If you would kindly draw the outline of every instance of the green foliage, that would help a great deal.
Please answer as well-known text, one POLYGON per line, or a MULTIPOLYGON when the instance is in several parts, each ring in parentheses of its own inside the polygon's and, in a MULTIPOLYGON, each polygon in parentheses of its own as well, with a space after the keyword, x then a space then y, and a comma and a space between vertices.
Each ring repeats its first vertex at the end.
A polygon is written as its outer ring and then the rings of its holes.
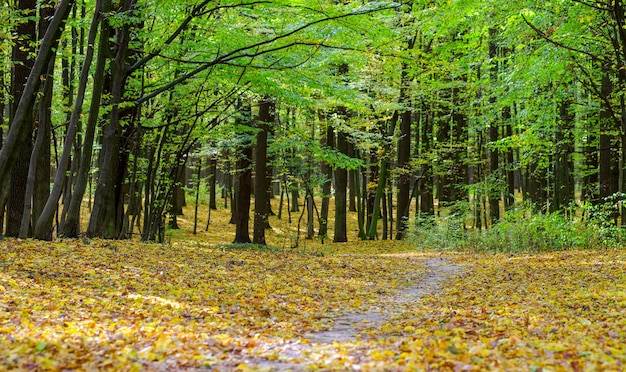
POLYGON ((475 233, 473 245, 478 251, 493 252, 536 252, 562 250, 577 248, 586 248, 588 244, 593 238, 583 226, 567 219, 561 213, 541 214, 531 214, 527 208, 521 208, 519 212, 512 214, 512 218, 506 218, 500 221, 491 229, 475 233))
POLYGON ((597 232, 599 243, 604 246, 620 246, 624 240, 624 235, 623 228, 616 225, 616 219, 626 199, 626 193, 618 192, 603 199, 602 203, 595 204, 587 203, 583 205, 583 215, 585 224, 597 232))
POLYGON ((465 222, 467 217, 468 207, 467 203, 463 202, 459 202, 449 207, 449 214, 443 217, 437 218, 433 216, 421 217, 416 217, 412 226, 409 226, 409 231, 406 239, 414 244, 419 250, 461 250, 466 246, 469 236, 468 231, 465 226, 465 222))
POLYGON ((508 211, 505 217, 490 229, 479 231, 473 231, 465 228, 465 222, 468 216, 462 208, 458 208, 447 216, 439 218, 432 217, 418 220, 411 228, 407 238, 420 250, 464 250, 492 253, 531 253, 577 249, 588 249, 619 246, 624 242, 623 229, 615 224, 615 217, 626 195, 617 193, 598 205, 586 205, 581 209, 570 208, 573 216, 583 214, 586 219, 570 218, 561 212, 544 214, 534 211, 531 203, 523 203, 508 211))

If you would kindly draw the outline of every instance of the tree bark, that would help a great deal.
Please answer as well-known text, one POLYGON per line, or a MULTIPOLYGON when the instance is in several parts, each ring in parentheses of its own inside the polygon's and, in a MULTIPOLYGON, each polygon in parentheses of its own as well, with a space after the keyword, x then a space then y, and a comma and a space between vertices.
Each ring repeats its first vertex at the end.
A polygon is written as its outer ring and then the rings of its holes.
POLYGON ((258 120, 260 129, 256 136, 255 167, 255 206, 253 236, 253 244, 266 245, 265 238, 265 231, 269 226, 269 212, 268 207, 269 199, 269 195, 267 191, 269 187, 269 179, 267 173, 267 161, 268 139, 269 127, 274 121, 275 109, 274 102, 269 99, 263 99, 260 103, 258 120))
MULTIPOLYGON (((347 182, 348 170, 341 168, 336 168, 334 172, 335 178, 335 210, 334 233, 333 242, 347 242, 347 182)), ((347 154, 348 149, 347 136, 344 132, 339 131, 337 135, 337 150, 343 154, 347 154)))
MULTIPOLYGON (((109 41, 110 29, 107 18, 103 17, 100 23, 100 35, 98 45, 98 52, 93 78, 92 95, 85 130, 82 149, 82 156, 79 163, 79 168, 73 192, 68 208, 66 220, 62 230, 64 235, 68 237, 77 237, 80 232, 80 209, 89 179, 92 159, 94 138, 99 115, 102 94, 104 89, 104 82, 106 59, 109 53, 109 41)), ((98 17, 109 12, 111 7, 111 0, 103 0, 100 14, 94 14, 94 18, 98 17)))
POLYGON ((404 111, 400 116, 400 137, 398 141, 398 170, 399 174, 398 181, 397 204, 397 213, 396 240, 402 240, 408 223, 409 209, 411 174, 409 167, 411 148, 411 128, 412 124, 411 115, 411 111, 404 111))
POLYGON ((100 18, 99 7, 103 5, 99 1, 96 6, 96 11, 94 15, 90 29, 88 47, 83 67, 80 76, 78 89, 75 104, 68 127, 64 143, 63 152, 57 168, 53 188, 47 200, 43 210, 37 222, 34 235, 36 239, 49 240, 52 238, 52 227, 54 215, 58 208, 58 201, 61 195, 63 189, 66 172, 69 166, 79 120, 82 113, 82 108, 85 97, 91 64, 94 53, 94 45, 100 18))
MULTIPOLYGON (((125 86, 127 78, 127 61, 131 31, 130 24, 125 24, 116 30, 116 38, 115 42, 117 53, 111 65, 111 110, 107 124, 104 129, 103 136, 101 159, 102 160, 95 194, 94 204, 87 231, 87 236, 114 239, 119 238, 122 222, 118 220, 119 208, 123 206, 120 199, 122 174, 124 170, 120 168, 120 161, 122 128, 120 122, 123 110, 120 106, 124 100, 125 86)), ((135 0, 123 0, 120 6, 120 12, 130 11, 135 6, 135 0)))
MULTIPOLYGON (((252 145, 246 138, 241 154, 238 158, 236 170, 236 182, 234 203, 235 207, 234 212, 234 220, 236 227, 236 231, 234 243, 251 243, 249 232, 249 225, 252 183, 252 145)), ((249 105, 241 107, 240 103, 240 111, 242 117, 238 119, 240 125, 249 125, 251 121, 251 109, 249 105)))
MULTIPOLYGON (((322 188, 322 194, 319 234, 320 237, 325 238, 328 234, 328 223, 330 202, 333 171, 331 165, 322 161, 320 166, 323 179, 322 188)), ((323 146, 330 151, 334 146, 334 131, 332 125, 328 120, 324 120, 326 127, 326 132, 322 142, 323 146)))
POLYGON ((216 184, 217 174, 217 158, 211 156, 209 163, 209 176, 208 180, 209 192, 209 208, 212 210, 217 210, 216 201, 216 188, 217 182, 216 184))
MULTIPOLYGON (((11 86, 11 95, 15 97, 12 112, 18 112, 19 99, 23 94, 32 94, 25 91, 25 85, 34 62, 33 60, 34 46, 37 39, 35 16, 37 12, 37 2, 33 0, 18 0, 16 10, 25 18, 18 23, 15 31, 18 36, 12 50, 12 58, 14 62, 11 86)), ((19 147, 19 154, 11 172, 9 196, 7 206, 6 235, 15 237, 19 235, 24 211, 29 169, 30 158, 33 146, 32 136, 34 116, 31 112, 20 125, 26 133, 19 147)))

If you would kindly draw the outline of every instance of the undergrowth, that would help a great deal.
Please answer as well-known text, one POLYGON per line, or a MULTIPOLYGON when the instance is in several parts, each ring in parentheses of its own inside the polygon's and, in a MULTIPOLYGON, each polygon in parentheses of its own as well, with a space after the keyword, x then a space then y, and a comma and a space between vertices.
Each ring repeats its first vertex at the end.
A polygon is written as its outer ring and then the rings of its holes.
POLYGON ((530 253, 577 249, 602 248, 620 246, 624 240, 624 234, 611 218, 613 211, 612 204, 605 203, 599 206, 586 207, 572 217, 559 212, 549 213, 536 213, 527 206, 521 206, 507 212, 506 216, 488 229, 482 230, 471 229, 466 226, 467 214, 459 212, 437 219, 421 219, 412 225, 408 238, 421 250, 453 250, 496 253, 530 253))

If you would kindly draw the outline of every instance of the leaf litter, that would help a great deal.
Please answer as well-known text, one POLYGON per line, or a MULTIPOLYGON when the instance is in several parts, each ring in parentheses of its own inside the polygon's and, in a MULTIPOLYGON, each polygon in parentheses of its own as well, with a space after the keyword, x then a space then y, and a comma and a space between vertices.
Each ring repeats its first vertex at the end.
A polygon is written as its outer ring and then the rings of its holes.
POLYGON ((382 240, 300 252, 292 250, 225 249, 191 240, 164 245, 117 241, 115 250, 105 241, 86 242, 69 240, 52 243, 6 239, 0 243, 0 368, 7 370, 113 370, 117 371, 214 370, 502 370, 622 370, 626 361, 626 257, 623 250, 590 250, 527 255, 478 255, 472 254, 402 253, 408 246, 382 240))

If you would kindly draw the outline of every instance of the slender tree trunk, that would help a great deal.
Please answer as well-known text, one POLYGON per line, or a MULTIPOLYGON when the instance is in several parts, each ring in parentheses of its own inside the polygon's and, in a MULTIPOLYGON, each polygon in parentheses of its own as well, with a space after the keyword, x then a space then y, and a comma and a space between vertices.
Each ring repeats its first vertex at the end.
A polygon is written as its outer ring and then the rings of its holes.
POLYGON ((209 208, 212 210, 217 210, 216 201, 216 191, 217 181, 216 183, 217 175, 217 158, 211 156, 209 166, 209 176, 208 180, 209 188, 209 208))
MULTIPOLYGON (((9 178, 16 160, 20 153, 22 146, 30 134, 27 123, 30 117, 37 90, 41 82, 40 77, 48 63, 53 51, 58 45, 58 41, 60 37, 67 18, 74 0, 61 0, 56 8, 55 13, 43 39, 40 44, 38 52, 14 113, 12 117, 11 123, 0 153, 0 190, 7 189, 9 178)), ((21 223, 19 220, 18 227, 21 223)))
POLYGON ((554 196, 551 208, 552 212, 561 211, 568 207, 570 203, 574 200, 574 177, 572 172, 574 168, 573 160, 571 156, 574 152, 574 147, 572 131, 573 127, 573 117, 569 114, 570 102, 564 99, 559 105, 559 117, 555 135, 555 142, 556 146, 555 150, 554 169, 554 188, 553 192, 554 196))
POLYGON ((195 198, 194 221, 193 234, 195 235, 197 234, 198 214, 199 201, 200 187, 202 171, 202 157, 198 158, 198 166, 196 178, 196 183, 195 198))
MULTIPOLYGON (((357 170, 351 169, 348 172, 348 188, 349 192, 348 203, 348 212, 357 212, 357 192, 356 190, 358 186, 355 182, 358 182, 357 170)), ((351 141, 348 145, 348 156, 355 159, 355 153, 354 146, 351 141)))
POLYGON ((58 203, 64 184, 66 172, 69 166, 79 120, 82 113, 82 107, 84 100, 89 76, 89 72, 94 52, 94 45, 100 18, 100 10, 101 2, 98 2, 94 16, 91 25, 89 35, 89 45, 79 80, 79 85, 74 109, 72 113, 65 138, 63 152, 57 168, 57 172, 54 181, 53 188, 43 210, 35 228, 35 238, 40 239, 51 239, 52 226, 54 215, 58 208, 58 203))
POLYGON ((309 189, 306 193, 305 204, 306 202, 307 220, 307 239, 313 239, 315 234, 314 227, 315 216, 314 215, 314 201, 312 192, 309 189))
MULTIPOLYGON (((104 80, 106 60, 109 53, 109 42, 110 28, 107 20, 105 16, 100 23, 100 35, 98 45, 98 54, 96 60, 95 69, 93 73, 93 80, 91 100, 85 130, 82 149, 82 156, 79 163, 79 169, 77 173, 77 178, 69 205, 66 220, 62 230, 64 235, 68 237, 77 237, 80 232, 80 209, 87 185, 90 179, 90 172, 92 159, 94 138, 99 117, 99 111, 101 103, 101 99, 104 88, 104 80)), ((102 5, 101 14, 107 14, 111 8, 111 0, 103 0, 102 5)), ((94 14, 94 18, 101 16, 94 14)))
POLYGON ((19 237, 23 239, 28 237, 42 212, 43 206, 40 199, 44 198, 44 204, 48 197, 50 180, 50 151, 51 127, 52 123, 51 118, 51 110, 53 87, 53 79, 54 63, 49 63, 42 93, 39 103, 38 114, 38 126, 36 130, 37 135, 29 163, 29 169, 25 193, 24 204, 24 208, 21 225, 19 233, 19 237))
MULTIPOLYGON (((321 161, 321 172, 324 179, 322 186, 322 198, 319 234, 320 237, 326 237, 328 234, 328 227, 329 209, 331 193, 332 179, 333 171, 331 166, 328 163, 321 161)), ((324 120, 326 127, 326 133, 324 137, 322 145, 331 150, 334 146, 334 131, 332 125, 326 120, 324 120)))
MULTIPOLYGON (((433 174, 432 164, 427 161, 422 164, 420 173, 422 176, 419 181, 420 209, 420 220, 434 216, 433 174)), ((433 130, 432 117, 430 113, 426 107, 424 107, 424 118, 421 124, 421 141, 422 145, 420 154, 421 158, 425 160, 432 150, 432 134, 433 130)))
MULTIPOLYGON (((387 185, 387 181, 389 164, 389 159, 384 155, 381 161, 379 176, 374 201, 371 221, 369 222, 366 234, 367 239, 373 240, 378 238, 377 226, 379 218, 381 217, 381 199, 385 197, 385 189, 387 185)), ((383 129, 383 134, 387 136, 394 133, 399 114, 397 110, 391 119, 391 122, 387 125, 388 127, 383 129)), ((385 153, 389 153, 390 149, 385 145, 385 153)))
MULTIPOLYGON (((614 163, 612 157, 612 136, 610 132, 612 128, 612 116, 609 108, 603 107, 599 117, 600 125, 599 154, 599 178, 600 198, 604 198, 615 193, 617 189, 613 175, 613 171, 614 163)), ((611 81, 607 73, 602 75, 602 93, 603 97, 608 98, 613 89, 611 81)))
MULTIPOLYGON (((499 177, 499 152, 494 146, 489 151, 489 170, 491 177, 491 182, 495 184, 490 186, 489 201, 491 221, 492 225, 496 224, 500 217, 500 192, 497 181, 499 177)), ((490 28, 489 32, 490 38, 488 47, 489 51, 489 58, 491 62, 490 74, 491 84, 495 86, 498 79, 499 68, 497 58, 497 51, 496 38, 498 31, 494 28, 490 28)), ((492 144, 499 140, 499 124, 497 120, 492 121, 488 129, 489 135, 489 139, 492 144)), ((496 104, 496 97, 492 95, 489 99, 490 106, 496 104)))
MULTIPOLYGON (((335 180, 335 210, 334 233, 333 242, 347 242, 347 179, 348 173, 346 169, 338 168, 334 170, 335 180)), ((337 150, 343 154, 347 154, 348 146, 346 133, 340 131, 337 135, 337 150)))
POLYGON ((398 181, 397 206, 397 216, 396 220, 397 224, 396 230, 397 230, 396 240, 402 240, 404 237, 404 233, 408 223, 411 175, 409 167, 411 148, 411 130, 412 122, 411 117, 412 113, 409 111, 404 111, 400 116, 400 137, 398 141, 398 170, 399 174, 398 181))
MULTIPOLYGON (((47 67, 47 76, 43 87, 38 110, 39 114, 37 133, 39 135, 39 129, 43 131, 42 146, 36 159, 35 185, 33 190, 32 227, 36 226, 37 221, 45 206, 50 190, 51 164, 51 153, 50 149, 52 124, 52 111, 55 65, 53 57, 47 67)), ((47 1, 40 11, 40 19, 39 31, 40 41, 45 35, 45 33, 50 24, 51 17, 54 16, 54 9, 55 3, 52 1, 47 1)))
MULTIPOLYGON (((506 152, 506 167, 507 189, 507 193, 505 197, 505 208, 507 209, 511 208, 514 204, 515 200, 515 174, 514 153, 512 148, 508 148, 506 152)), ((513 129, 511 121, 511 112, 510 107, 505 107, 502 111, 502 116, 505 127, 506 133, 506 137, 511 138, 513 135, 513 129)))
MULTIPOLYGON (((120 160, 122 129, 120 121, 124 112, 120 106, 124 100, 125 87, 128 66, 127 62, 131 32, 131 26, 127 24, 116 30, 116 55, 111 65, 111 109, 108 122, 104 129, 101 158, 102 160, 95 195, 94 204, 87 232, 88 236, 115 239, 119 237, 121 224, 118 219, 120 204, 121 185, 119 181, 124 179, 123 175, 124 170, 120 168, 120 160)), ((120 7, 120 13, 129 11, 135 6, 135 0, 122 0, 120 7)))
MULTIPOLYGON (((492 225, 496 224, 500 217, 500 191, 496 184, 489 184, 489 203, 490 209, 489 211, 492 225)), ((491 181, 496 182, 499 175, 498 168, 499 170, 499 151, 494 148, 489 148, 489 172, 492 177, 491 181)), ((489 128, 489 137, 490 143, 494 143, 499 139, 498 132, 498 126, 494 121, 489 128)))

